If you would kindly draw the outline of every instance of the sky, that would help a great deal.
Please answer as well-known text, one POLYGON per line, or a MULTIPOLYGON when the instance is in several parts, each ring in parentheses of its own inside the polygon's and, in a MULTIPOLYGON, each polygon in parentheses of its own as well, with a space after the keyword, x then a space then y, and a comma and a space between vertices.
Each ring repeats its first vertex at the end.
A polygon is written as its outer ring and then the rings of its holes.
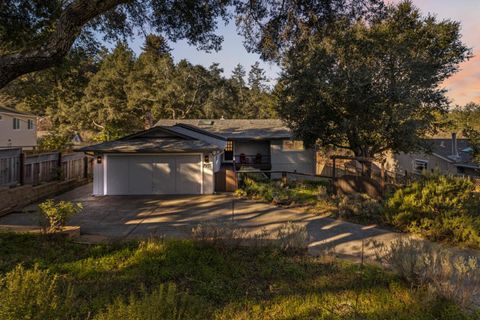
MULTIPOLYGON (((430 13, 435 15, 440 19, 449 19, 461 22, 462 41, 473 50, 474 57, 460 66, 461 70, 446 81, 444 85, 448 92, 448 96, 451 100, 453 105, 463 105, 471 101, 480 103, 480 0, 411 0, 424 13, 430 13)), ((186 59, 194 64, 200 64, 207 67, 217 61, 223 69, 225 76, 230 76, 232 69, 239 63, 248 69, 258 60, 273 85, 280 71, 277 65, 261 61, 258 54, 247 53, 243 45, 243 38, 237 34, 236 26, 232 22, 226 25, 220 24, 217 33, 225 37, 221 51, 208 53, 199 50, 183 41, 170 44, 175 61, 186 59)), ((131 44, 134 51, 139 52, 143 42, 142 38, 135 38, 131 44)), ((392 2, 398 2, 398 0, 385 0, 392 2)))

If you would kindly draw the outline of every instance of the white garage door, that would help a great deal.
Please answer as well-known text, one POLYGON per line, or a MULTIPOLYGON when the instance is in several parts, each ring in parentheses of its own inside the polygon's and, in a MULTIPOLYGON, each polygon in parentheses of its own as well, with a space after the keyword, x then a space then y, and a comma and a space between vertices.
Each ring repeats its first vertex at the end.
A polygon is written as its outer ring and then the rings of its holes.
POLYGON ((109 155, 107 162, 107 187, 106 194, 111 195, 130 195, 167 194, 201 194, 202 188, 201 155, 181 155, 147 156, 123 156, 109 155))

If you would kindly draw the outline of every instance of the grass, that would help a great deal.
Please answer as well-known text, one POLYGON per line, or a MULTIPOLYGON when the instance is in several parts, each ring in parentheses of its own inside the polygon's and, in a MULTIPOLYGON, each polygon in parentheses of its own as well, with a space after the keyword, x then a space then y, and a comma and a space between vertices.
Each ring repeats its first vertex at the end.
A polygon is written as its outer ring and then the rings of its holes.
MULTIPOLYGON (((54 310, 63 310, 62 319, 157 319, 160 309, 170 315, 160 318, 185 319, 193 318, 204 319, 476 319, 471 315, 464 314, 453 302, 432 295, 424 288, 413 288, 395 276, 370 266, 363 267, 349 263, 297 255, 287 255, 272 248, 222 248, 191 241, 158 241, 130 242, 105 245, 79 245, 66 240, 46 238, 42 236, 5 234, 0 235, 0 276, 9 278, 23 265, 20 275, 30 274, 28 279, 35 279, 35 272, 40 273, 39 279, 51 278, 53 288, 69 288, 55 291, 60 295, 68 291, 69 297, 67 305, 54 310), (48 275, 41 274, 41 270, 48 270, 48 275)), ((20 286, 21 281, 2 281, 0 285, 0 294, 25 296, 25 290, 33 292, 34 283, 20 286)), ((0 304, 0 315, 4 320, 8 306, 0 304)), ((19 305, 14 305, 16 314, 22 310, 19 305)), ((24 301, 16 298, 7 301, 24 301)))

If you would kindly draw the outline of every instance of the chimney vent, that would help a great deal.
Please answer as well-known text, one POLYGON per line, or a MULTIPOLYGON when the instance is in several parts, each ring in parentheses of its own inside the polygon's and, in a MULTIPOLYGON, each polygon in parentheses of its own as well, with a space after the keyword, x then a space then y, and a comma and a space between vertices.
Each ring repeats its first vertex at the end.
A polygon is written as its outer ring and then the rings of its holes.
POLYGON ((454 131, 452 134, 452 153, 451 158, 457 160, 461 157, 459 157, 457 141, 457 135, 454 131))

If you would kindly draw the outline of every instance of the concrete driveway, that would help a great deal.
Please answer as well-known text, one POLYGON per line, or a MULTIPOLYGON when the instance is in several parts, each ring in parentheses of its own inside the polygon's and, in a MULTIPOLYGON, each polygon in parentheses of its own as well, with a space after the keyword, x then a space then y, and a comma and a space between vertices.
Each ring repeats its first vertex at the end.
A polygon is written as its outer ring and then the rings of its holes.
MULTIPOLYGON (((302 208, 280 208, 269 204, 236 198, 229 194, 190 196, 115 196, 91 197, 92 185, 88 184, 57 197, 59 199, 81 202, 84 207, 83 212, 72 219, 70 225, 80 225, 82 234, 88 237, 115 239, 126 239, 145 238, 151 236, 180 237, 190 237, 192 228, 203 222, 220 222, 233 221, 244 230, 251 234, 259 232, 265 229, 273 235, 279 226, 289 221, 305 225, 308 231, 310 241, 309 250, 315 254, 327 247, 334 249, 337 254, 359 257, 363 249, 366 256, 371 256, 374 252, 373 247, 376 242, 388 242, 399 237, 398 233, 380 229, 373 226, 364 226, 306 213, 302 208)), ((14 213, 0 218, 0 225, 38 225, 39 215, 35 204, 24 209, 24 213, 14 213)))

